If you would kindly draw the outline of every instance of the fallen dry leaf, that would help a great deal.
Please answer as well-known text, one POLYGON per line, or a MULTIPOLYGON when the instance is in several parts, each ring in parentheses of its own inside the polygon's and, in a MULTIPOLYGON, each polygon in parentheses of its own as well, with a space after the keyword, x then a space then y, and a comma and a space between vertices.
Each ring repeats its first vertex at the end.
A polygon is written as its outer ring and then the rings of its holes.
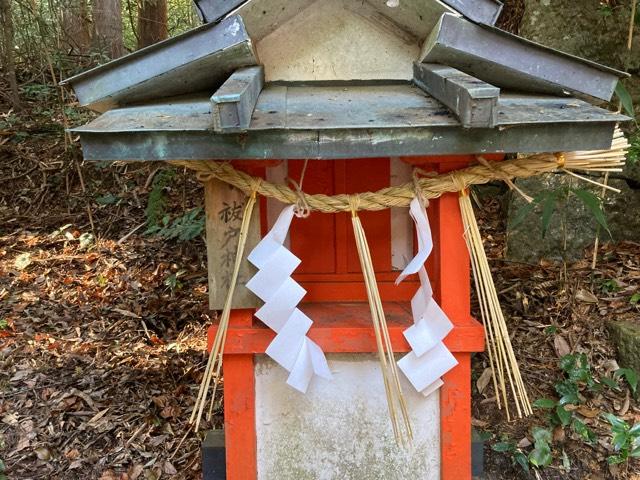
POLYGON ((524 437, 518 442, 517 446, 522 449, 530 447, 532 445, 531 441, 526 437, 524 437))
POLYGON ((553 431, 553 442, 556 443, 562 443, 564 442, 566 437, 564 427, 560 426, 557 426, 553 431))
POLYGON ((73 460, 77 460, 80 456, 80 454, 79 450, 74 448, 75 449, 68 450, 68 451, 64 453, 65 458, 66 458, 73 461, 73 460))
POLYGON ((594 418, 598 417, 601 413, 602 411, 599 409, 594 409, 583 406, 579 406, 576 411, 581 415, 587 418, 594 418))
POLYGON ((562 335, 556 335, 554 339, 554 348, 558 357, 561 358, 571 353, 571 349, 568 343, 562 335))
POLYGON ((176 469, 171 462, 167 461, 165 461, 163 466, 163 470, 165 474, 170 475, 174 475, 178 474, 176 469))
POLYGON ((139 464, 136 464, 129 468, 127 472, 130 479, 131 480, 137 480, 143 472, 144 470, 143 466, 139 464))
POLYGON ((598 299, 594 294, 589 291, 583 289, 579 289, 575 296, 576 300, 586 303, 596 304, 598 303, 598 299))
POLYGON ((118 475, 113 471, 113 470, 109 469, 103 472, 99 479, 100 480, 120 480, 118 475))
POLYGON ((36 455, 39 460, 44 461, 49 461, 51 458, 51 454, 50 450, 46 447, 39 447, 35 449, 35 451, 36 455))
POLYGON ((491 368, 486 368, 478 379, 476 383, 476 387, 477 387, 479 393, 483 393, 484 391, 491 381, 492 377, 492 372, 491 368))
POLYGON ((489 422, 488 422, 474 418, 472 416, 471 423, 472 425, 479 428, 486 428, 489 424, 489 422))

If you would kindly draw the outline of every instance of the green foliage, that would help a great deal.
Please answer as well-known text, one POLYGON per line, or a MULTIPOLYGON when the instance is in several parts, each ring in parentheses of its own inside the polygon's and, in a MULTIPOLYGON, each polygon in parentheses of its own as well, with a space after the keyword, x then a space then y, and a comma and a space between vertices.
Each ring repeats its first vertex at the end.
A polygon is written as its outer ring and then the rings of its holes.
POLYGON ((598 10, 600 14, 603 18, 607 18, 613 15, 613 8, 609 5, 605 3, 601 2, 599 6, 599 10, 598 10))
POLYGON ((176 172, 173 168, 163 168, 157 172, 153 180, 151 191, 149 195, 147 207, 145 211, 147 222, 147 226, 151 229, 160 225, 165 216, 166 206, 167 200, 165 191, 170 185, 175 176, 176 172))
POLYGON ((7 480, 6 471, 6 466, 3 460, 0 457, 0 480, 7 480))
POLYGON ((107 193, 107 194, 100 196, 95 199, 95 202, 100 205, 109 205, 116 204, 120 199, 120 198, 110 193, 107 193))
POLYGON ((609 413, 603 414, 603 416, 609 423, 611 427, 612 444, 615 454, 607 458, 608 464, 620 464, 628 461, 629 458, 640 458, 640 424, 636 424, 632 427, 625 421, 609 413))
POLYGON ((630 297, 630 303, 634 305, 638 305, 640 302, 640 293, 636 293, 630 297))
MULTIPOLYGON (((91 8, 86 12, 81 12, 75 4, 66 0, 34 0, 27 2, 12 2, 15 31, 15 52, 17 64, 32 65, 36 71, 48 71, 48 56, 56 72, 65 72, 63 78, 86 68, 109 60, 105 53, 95 46, 88 54, 81 54, 83 64, 79 65, 78 56, 68 56, 68 34, 64 33, 60 20, 63 12, 72 15, 87 17, 91 22, 91 8), (60 45, 60 50, 53 47, 60 45)), ((170 36, 178 35, 198 25, 199 21, 190 0, 170 0, 168 4, 167 27, 170 36)), ((140 2, 129 0, 121 1, 122 11, 123 40, 126 50, 131 51, 137 49, 137 9, 140 2)), ((38 94, 41 92, 25 90, 29 85, 21 87, 27 95, 38 94)), ((37 78, 42 78, 39 74, 37 78)))
POLYGON ((178 279, 187 272, 185 270, 181 270, 177 272, 166 277, 164 281, 164 285, 170 289, 172 293, 176 290, 181 290, 183 287, 183 283, 178 279))
POLYGON ((597 439, 595 433, 586 426, 582 421, 577 418, 574 418, 571 424, 572 430, 582 438, 582 440, 590 444, 594 444, 597 439))
POLYGON ((591 371, 591 367, 588 361, 586 354, 569 354, 561 358, 560 362, 560 366, 567 376, 567 381, 577 384, 585 384, 589 390, 594 391, 598 390, 598 385, 593 376, 591 371))
POLYGON ((9 325, 6 319, 2 318, 0 318, 0 331, 7 329, 9 325))
POLYGON ((152 235, 157 235, 165 239, 172 240, 177 240, 185 242, 196 238, 201 235, 204 230, 205 220, 204 214, 202 208, 196 208, 189 211, 183 215, 173 220, 168 216, 163 217, 162 222, 147 229, 146 233, 152 235))
POLYGON ((605 293, 614 293, 620 290, 621 288, 615 279, 606 279, 608 280, 603 280, 600 285, 601 290, 605 293))
POLYGON ((533 407, 541 409, 547 410, 555 408, 557 402, 554 400, 546 398, 541 398, 533 402, 533 407))
POLYGON ((634 396, 638 395, 637 394, 638 382, 638 373, 634 369, 628 368, 619 368, 614 374, 614 378, 624 378, 628 384, 634 396))
POLYGON ((624 85, 620 80, 616 85, 615 92, 626 114, 632 118, 635 118, 635 114, 634 109, 632 97, 624 85))
MULTIPOLYGON (((562 357, 559 363, 564 375, 554 386, 560 400, 548 398, 537 399, 532 405, 536 408, 548 412, 548 428, 537 426, 532 429, 534 447, 527 457, 529 463, 537 468, 545 468, 553 463, 552 437, 551 430, 556 427, 570 428, 583 442, 593 445, 597 439, 595 434, 567 405, 580 405, 584 400, 580 391, 598 392, 605 385, 618 390, 618 384, 612 379, 596 379, 592 373, 586 354, 570 354, 562 357)), ((631 428, 615 416, 609 414, 605 415, 614 428, 614 445, 618 453, 609 459, 610 463, 620 463, 633 456, 640 456, 640 425, 631 428)), ((614 373, 614 379, 624 378, 634 393, 638 386, 638 375, 633 369, 620 369, 614 373)), ((492 447, 497 451, 509 452, 512 456, 516 448, 505 441, 492 447)), ((571 463, 563 450, 561 459, 564 470, 570 470, 571 463)))
POLYGON ((57 95, 54 85, 35 83, 25 85, 22 89, 23 94, 26 99, 35 101, 40 102, 51 102, 57 95))
POLYGON ((575 195, 586 207, 598 224, 608 232, 609 230, 605 214, 602 208, 602 202, 597 196, 588 190, 577 188, 562 187, 554 190, 546 190, 535 197, 531 203, 527 203, 517 211, 511 224, 511 228, 517 228, 536 208, 541 211, 542 231, 543 238, 545 237, 551 224, 554 215, 557 210, 562 210, 562 206, 566 204, 571 194, 575 195))
POLYGON ((591 213, 593 217, 602 228, 610 234, 609 228, 606 219, 602 206, 601 199, 591 192, 583 189, 570 189, 583 203, 591 213))
POLYGON ((636 164, 640 159, 640 130, 638 130, 628 138, 630 145, 629 151, 627 155, 628 164, 632 165, 636 164))
POLYGON ((517 446, 514 442, 508 441, 504 441, 493 444, 491 448, 496 452, 509 454, 513 465, 519 465, 527 474, 529 471, 529 460, 526 454, 520 449, 517 446))
POLYGON ((553 459, 551 452, 551 448, 552 436, 551 432, 547 429, 539 427, 534 427, 532 433, 534 440, 534 449, 529 454, 528 459, 531 464, 537 467, 542 468, 549 466, 552 463, 553 459))
POLYGON ((205 219, 202 208, 196 208, 189 211, 183 215, 173 219, 166 213, 167 199, 167 192, 176 174, 174 168, 164 168, 157 172, 153 181, 151 191, 149 195, 147 207, 145 211, 147 219, 147 229, 145 233, 148 235, 157 235, 162 238, 170 240, 189 241, 194 239, 201 235, 204 229, 205 219))

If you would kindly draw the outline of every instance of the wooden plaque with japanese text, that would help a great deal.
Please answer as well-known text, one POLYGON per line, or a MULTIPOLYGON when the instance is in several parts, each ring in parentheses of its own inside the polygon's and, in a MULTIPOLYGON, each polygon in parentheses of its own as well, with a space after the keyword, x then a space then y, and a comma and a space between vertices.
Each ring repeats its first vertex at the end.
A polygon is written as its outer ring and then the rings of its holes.
MULTIPOLYGON (((209 302, 211 310, 222 310, 229 290, 235 260, 242 217, 247 197, 243 192, 223 182, 216 180, 211 180, 205 184, 206 234, 208 265, 209 302)), ((249 279, 256 273, 256 269, 245 259, 260 240, 260 228, 259 201, 254 208, 236 289, 232 305, 233 309, 258 307, 262 304, 259 299, 245 287, 249 279)))

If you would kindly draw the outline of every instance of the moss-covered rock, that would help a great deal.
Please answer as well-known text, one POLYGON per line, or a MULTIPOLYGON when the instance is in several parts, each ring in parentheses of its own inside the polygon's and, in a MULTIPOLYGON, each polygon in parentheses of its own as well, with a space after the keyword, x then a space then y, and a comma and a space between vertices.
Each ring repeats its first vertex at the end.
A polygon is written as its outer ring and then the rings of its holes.
POLYGON ((621 366, 634 369, 640 372, 640 324, 629 322, 609 322, 609 329, 611 336, 618 349, 618 358, 621 366))
MULTIPOLYGON (((593 246, 595 240, 597 225, 594 215, 574 193, 557 202, 547 233, 543 237, 542 206, 539 206, 532 212, 517 226, 513 226, 514 221, 519 215, 526 201, 512 192, 508 212, 507 247, 507 257, 512 260, 536 263, 542 258, 559 261, 573 261, 583 257, 585 249, 593 246)), ((640 197, 640 190, 631 189, 626 180, 611 179, 608 184, 621 190, 621 194, 607 193, 603 206, 611 236, 604 232, 600 235, 603 241, 620 241, 625 240, 640 241, 640 197)), ((548 174, 516 181, 517 185, 530 196, 535 197, 546 191, 561 191, 568 188, 577 188, 589 190, 595 194, 600 195, 600 189, 565 175, 548 174)))

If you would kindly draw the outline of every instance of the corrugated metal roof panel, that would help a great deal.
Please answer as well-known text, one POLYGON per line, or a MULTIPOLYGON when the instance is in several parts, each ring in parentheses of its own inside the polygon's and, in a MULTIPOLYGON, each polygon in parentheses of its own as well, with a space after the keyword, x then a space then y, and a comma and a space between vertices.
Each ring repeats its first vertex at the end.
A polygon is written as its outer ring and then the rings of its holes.
POLYGON ((546 47, 493 27, 477 25, 457 16, 444 14, 426 42, 420 60, 426 63, 439 63, 451 66, 498 87, 537 93, 562 94, 567 92, 582 94, 609 101, 619 78, 627 76, 625 73, 587 60, 546 47))
POLYGON ((101 112, 117 106, 188 93, 219 87, 230 74, 238 68, 257 64, 257 58, 241 17, 232 16, 217 24, 207 24, 183 34, 158 43, 75 76, 61 83, 73 86, 81 105, 86 106, 101 112))

